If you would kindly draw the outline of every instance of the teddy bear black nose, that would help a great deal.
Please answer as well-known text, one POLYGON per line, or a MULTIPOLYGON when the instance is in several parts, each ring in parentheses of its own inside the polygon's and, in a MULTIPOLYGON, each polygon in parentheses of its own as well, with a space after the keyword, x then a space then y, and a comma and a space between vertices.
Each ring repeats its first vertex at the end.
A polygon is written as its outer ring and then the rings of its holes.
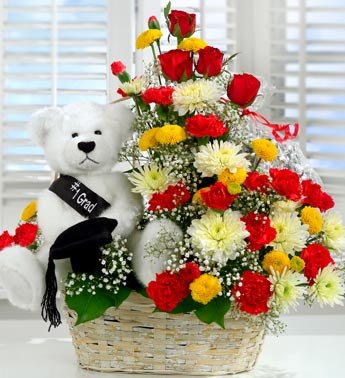
POLYGON ((95 142, 91 141, 93 142, 79 142, 78 145, 78 149, 86 153, 88 153, 94 150, 95 146, 96 146, 95 142))

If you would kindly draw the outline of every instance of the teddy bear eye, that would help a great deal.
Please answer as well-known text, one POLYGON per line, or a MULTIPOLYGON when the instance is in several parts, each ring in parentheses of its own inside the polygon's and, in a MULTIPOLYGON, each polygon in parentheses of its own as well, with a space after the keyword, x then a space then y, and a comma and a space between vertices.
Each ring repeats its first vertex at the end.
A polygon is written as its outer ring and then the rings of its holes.
POLYGON ((72 138, 74 138, 78 136, 78 133, 73 133, 72 136, 72 138))
POLYGON ((102 135, 102 132, 99 130, 97 130, 93 133, 97 135, 102 135))

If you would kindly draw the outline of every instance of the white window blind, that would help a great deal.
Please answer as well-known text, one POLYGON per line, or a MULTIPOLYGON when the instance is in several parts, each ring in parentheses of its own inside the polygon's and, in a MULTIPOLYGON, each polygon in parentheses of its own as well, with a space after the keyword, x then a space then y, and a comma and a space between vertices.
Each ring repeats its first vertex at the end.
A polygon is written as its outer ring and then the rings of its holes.
POLYGON ((25 125, 34 111, 46 106, 62 106, 68 103, 79 101, 93 101, 103 103, 107 102, 107 0, 2 0, 0 4, 0 30, 2 38, 0 49, 0 97, 2 101, 0 116, 0 168, 0 213, 3 227, 13 227, 21 207, 31 198, 36 198, 38 193, 49 184, 50 174, 41 150, 32 144, 28 137, 25 125))
POLYGON ((327 190, 334 196, 338 206, 345 213, 345 77, 345 2, 341 0, 270 0, 270 56, 268 64, 270 68, 270 79, 277 89, 270 106, 271 118, 276 121, 281 120, 289 122, 300 121, 301 130, 299 139, 304 150, 312 165, 319 173, 323 179, 327 190))

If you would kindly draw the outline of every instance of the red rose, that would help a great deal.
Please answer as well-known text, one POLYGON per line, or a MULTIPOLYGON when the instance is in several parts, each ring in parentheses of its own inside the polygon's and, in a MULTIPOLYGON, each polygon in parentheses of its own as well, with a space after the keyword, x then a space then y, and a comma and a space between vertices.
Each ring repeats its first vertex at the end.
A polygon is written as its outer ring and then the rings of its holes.
POLYGON ((149 29, 156 29, 160 30, 160 24, 158 20, 155 16, 150 16, 148 20, 148 25, 149 29))
POLYGON ((163 74, 171 81, 184 81, 189 79, 192 77, 193 65, 193 61, 190 52, 186 51, 178 50, 171 50, 158 56, 163 74))
POLYGON ((226 210, 233 202, 237 197, 237 195, 231 195, 228 191, 226 186, 222 182, 218 182, 208 187, 210 188, 201 189, 200 192, 201 197, 206 206, 213 209, 222 210, 226 210))
POLYGON ((281 169, 272 168, 270 171, 270 175, 272 179, 272 183, 271 184, 274 190, 279 194, 286 197, 286 198, 296 202, 301 198, 302 192, 302 187, 300 183, 300 179, 297 173, 285 168, 281 169))
POLYGON ((302 203, 315 207, 319 208, 322 213, 329 209, 334 207, 334 202, 331 196, 322 190, 321 185, 314 183, 310 180, 306 180, 302 182, 303 196, 302 203))
POLYGON ((214 115, 207 116, 199 114, 194 116, 187 119, 186 122, 186 130, 190 135, 201 138, 202 137, 208 137, 208 136, 216 138, 225 134, 229 130, 222 121, 221 121, 214 115))
POLYGON ((330 264, 334 264, 334 261, 331 256, 329 250, 320 244, 314 243, 304 248, 301 254, 301 258, 304 260, 305 264, 304 270, 304 274, 307 278, 312 285, 315 278, 318 273, 319 269, 323 269, 330 264))
POLYGON ((249 172, 244 183, 244 185, 248 190, 261 192, 262 193, 267 193, 267 192, 270 187, 270 183, 269 178, 267 175, 258 173, 259 172, 249 172))
POLYGON ((146 103, 154 103, 162 105, 169 105, 173 103, 172 96, 174 89, 173 87, 165 86, 167 87, 161 86, 163 87, 153 88, 147 88, 142 95, 142 100, 146 103))
POLYGON ((250 105, 255 99, 258 93, 260 86, 260 82, 257 78, 250 74, 245 73, 243 74, 235 74, 227 89, 227 94, 230 100, 234 103, 242 107, 246 107, 250 105))
POLYGON ((194 262, 189 262, 185 264, 185 267, 180 270, 179 275, 183 281, 184 281, 188 284, 188 288, 189 288, 189 284, 192 282, 201 275, 201 273, 198 265, 194 262))
POLYGON ((14 238, 7 232, 9 231, 4 231, 0 236, 0 251, 7 247, 11 246, 14 242, 14 238))
POLYGON ((172 10, 168 16, 169 31, 171 34, 179 39, 187 38, 191 36, 195 32, 196 26, 196 14, 190 14, 184 11, 172 10))
POLYGON ((173 310, 177 305, 180 302, 190 293, 186 289, 186 283, 181 279, 177 273, 171 273, 166 271, 156 275, 156 280, 149 283, 146 290, 148 295, 154 302, 157 308, 163 311, 169 312, 173 310))
POLYGON ((181 206, 190 200, 190 193, 183 182, 176 183, 178 184, 168 186, 168 188, 164 192, 151 194, 152 195, 149 201, 149 205, 148 210, 153 211, 166 210, 171 211, 176 208, 181 206))
POLYGON ((197 64, 196 69, 198 73, 204 75, 202 76, 210 77, 219 75, 222 69, 223 62, 223 58, 224 54, 217 48, 206 46, 206 47, 198 51, 199 57, 197 64))
POLYGON ((277 233, 275 229, 271 227, 270 220, 265 214, 255 214, 254 212, 250 212, 247 216, 242 217, 241 219, 246 225, 247 230, 250 234, 248 237, 248 248, 253 251, 260 250, 264 246, 268 244, 275 239, 277 233))
POLYGON ((116 76, 122 73, 126 70, 126 66, 120 61, 114 61, 111 65, 111 70, 113 74, 114 75, 116 76))
POLYGON ((23 247, 25 247, 29 246, 35 241, 38 230, 38 226, 34 224, 28 223, 24 223, 17 227, 15 231, 14 240, 15 243, 23 247))
POLYGON ((244 271, 241 277, 241 281, 242 285, 238 284, 232 288, 232 293, 238 305, 240 310, 248 313, 254 315, 267 312, 269 309, 268 302, 272 294, 270 281, 267 278, 260 274, 249 271, 244 271))

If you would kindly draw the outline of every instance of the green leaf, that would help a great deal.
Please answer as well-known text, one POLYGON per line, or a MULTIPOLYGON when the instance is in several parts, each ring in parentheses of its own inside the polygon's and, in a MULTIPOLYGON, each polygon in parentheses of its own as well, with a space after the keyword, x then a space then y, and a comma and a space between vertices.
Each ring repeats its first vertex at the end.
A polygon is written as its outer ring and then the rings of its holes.
POLYGON ((142 287, 137 287, 139 288, 136 288, 137 293, 145 297, 145 298, 149 298, 148 294, 147 293, 146 288, 142 287))
POLYGON ((219 325, 220 327, 225 328, 224 323, 224 318, 225 314, 229 311, 231 304, 229 299, 223 296, 218 296, 206 305, 199 309, 195 312, 196 316, 203 322, 207 324, 215 323, 219 325))
POLYGON ((199 303, 194 301, 191 296, 192 295, 188 295, 188 297, 187 297, 174 308, 170 313, 175 314, 191 312, 198 309, 202 307, 203 305, 199 303))
POLYGON ((78 295, 70 296, 66 295, 66 302, 69 308, 77 312, 78 317, 75 326, 95 319, 103 315, 106 310, 111 307, 119 307, 124 300, 130 295, 131 289, 122 286, 117 294, 111 293, 105 289, 96 288, 96 294, 92 296, 92 293, 87 292, 83 292, 78 295))
POLYGON ((164 17, 167 18, 170 12, 171 8, 171 1, 169 1, 167 5, 164 9, 164 17))

